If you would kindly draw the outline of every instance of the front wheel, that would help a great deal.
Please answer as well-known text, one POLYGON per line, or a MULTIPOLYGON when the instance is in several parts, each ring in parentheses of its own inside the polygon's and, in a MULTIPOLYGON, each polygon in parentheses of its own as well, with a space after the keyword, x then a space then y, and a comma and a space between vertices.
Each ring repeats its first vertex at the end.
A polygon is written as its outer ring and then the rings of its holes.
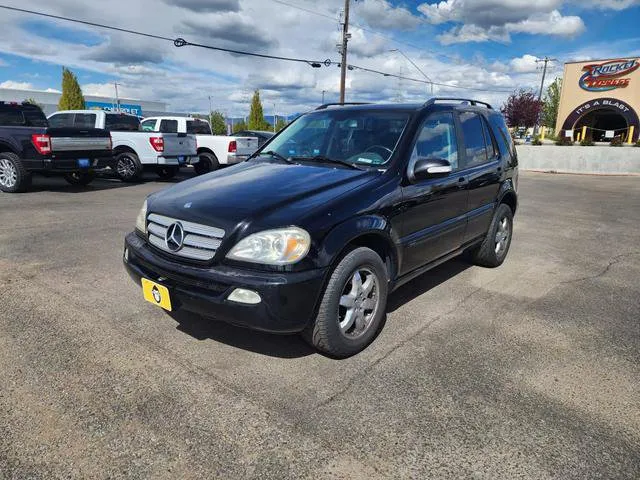
POLYGON ((486 237, 481 245, 474 250, 470 252, 472 261, 478 265, 492 268, 500 266, 505 260, 510 247, 513 231, 513 213, 510 207, 505 204, 500 204, 496 210, 486 237))
POLYGON ((70 173, 64 174, 64 178, 69 184, 73 185, 82 186, 86 186, 94 180, 95 176, 94 172, 74 172, 70 173))
POLYGON ((179 171, 179 166, 162 166, 157 168, 156 172, 160 179, 165 180, 169 180, 175 177, 179 171))
POLYGON ((341 358, 352 356, 367 347, 377 334, 385 318, 388 287, 386 267, 381 258, 372 249, 360 247, 348 253, 334 269, 322 297, 316 317, 303 333, 303 337, 315 348, 334 357, 341 358))

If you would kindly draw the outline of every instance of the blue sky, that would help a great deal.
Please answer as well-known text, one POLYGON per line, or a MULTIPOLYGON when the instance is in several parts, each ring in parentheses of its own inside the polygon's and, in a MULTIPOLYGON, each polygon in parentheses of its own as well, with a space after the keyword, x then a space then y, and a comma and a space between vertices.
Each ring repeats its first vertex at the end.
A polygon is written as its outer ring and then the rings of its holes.
MULTIPOLYGON (((423 77, 401 54, 389 50, 400 49, 436 82, 448 85, 436 88, 436 94, 473 96, 499 103, 515 88, 535 88, 540 78, 534 59, 546 55, 560 59, 550 77, 561 75, 561 61, 640 55, 640 0, 585 0, 581 1, 545 0, 445 0, 441 2, 389 0, 352 0, 352 21, 349 63, 415 78, 423 77)), ((306 65, 242 57, 190 47, 176 48, 170 43, 3 10, 0 18, 4 33, 0 41, 0 86, 28 89, 60 89, 60 67, 65 64, 76 73, 85 93, 113 96, 113 82, 118 81, 122 97, 165 101, 171 110, 196 112, 208 109, 210 95, 214 107, 231 114, 242 114, 254 89, 262 90, 266 111, 295 112, 318 103, 324 90, 329 101, 338 94, 338 68, 311 69, 306 65)), ((339 59, 335 44, 339 41, 338 18, 344 0, 137 0, 112 0, 109 7, 75 0, 39 1, 34 0, 6 1, 9 5, 65 16, 70 16, 171 37, 183 36, 191 41, 230 48, 315 59, 339 59)), ((348 73, 349 97, 354 100, 385 101, 413 101, 422 99, 428 90, 422 84, 355 71, 348 73)))

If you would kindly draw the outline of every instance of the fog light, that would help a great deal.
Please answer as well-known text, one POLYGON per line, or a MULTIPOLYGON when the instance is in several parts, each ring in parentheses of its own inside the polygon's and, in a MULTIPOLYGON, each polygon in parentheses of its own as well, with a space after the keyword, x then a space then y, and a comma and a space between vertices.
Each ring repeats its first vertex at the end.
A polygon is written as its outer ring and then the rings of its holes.
POLYGON ((123 258, 124 256, 124 261, 128 263, 129 259, 129 253, 128 248, 125 248, 123 258))
POLYGON ((249 290, 240 288, 236 288, 228 297, 227 299, 234 302, 254 305, 260 303, 261 299, 260 295, 256 292, 249 290))

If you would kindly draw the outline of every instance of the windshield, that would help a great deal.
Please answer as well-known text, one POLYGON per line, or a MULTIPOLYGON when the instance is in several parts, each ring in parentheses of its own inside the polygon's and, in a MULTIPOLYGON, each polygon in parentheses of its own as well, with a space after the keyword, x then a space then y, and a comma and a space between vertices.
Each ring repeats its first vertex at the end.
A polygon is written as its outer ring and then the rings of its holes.
POLYGON ((405 112, 391 112, 371 110, 329 110, 306 114, 296 120, 268 145, 267 150, 275 152, 283 157, 300 159, 322 157, 364 166, 371 165, 383 165, 389 160, 408 121, 409 114, 405 112))

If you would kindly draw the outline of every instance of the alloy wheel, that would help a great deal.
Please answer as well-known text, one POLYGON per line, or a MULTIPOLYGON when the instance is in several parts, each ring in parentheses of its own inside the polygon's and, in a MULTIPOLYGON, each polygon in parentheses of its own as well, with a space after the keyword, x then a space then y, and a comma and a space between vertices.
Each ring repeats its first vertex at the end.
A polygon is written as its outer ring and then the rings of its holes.
POLYGON ((339 303, 339 316, 338 320, 341 333, 348 338, 353 339, 360 337, 369 329, 376 315, 380 305, 379 292, 379 280, 374 272, 368 268, 362 267, 356 270, 345 284, 339 303))
POLYGON ((13 163, 7 159, 0 159, 0 185, 1 185, 7 188, 11 188, 15 186, 17 182, 17 170, 13 163))
POLYGON ((129 178, 135 176, 136 168, 134 160, 130 157, 125 155, 126 156, 121 156, 116 166, 116 170, 119 176, 123 178, 129 178))
POLYGON ((499 222, 495 237, 495 252, 498 257, 502 256, 506 250, 509 242, 510 230, 509 220, 504 216, 499 222))

